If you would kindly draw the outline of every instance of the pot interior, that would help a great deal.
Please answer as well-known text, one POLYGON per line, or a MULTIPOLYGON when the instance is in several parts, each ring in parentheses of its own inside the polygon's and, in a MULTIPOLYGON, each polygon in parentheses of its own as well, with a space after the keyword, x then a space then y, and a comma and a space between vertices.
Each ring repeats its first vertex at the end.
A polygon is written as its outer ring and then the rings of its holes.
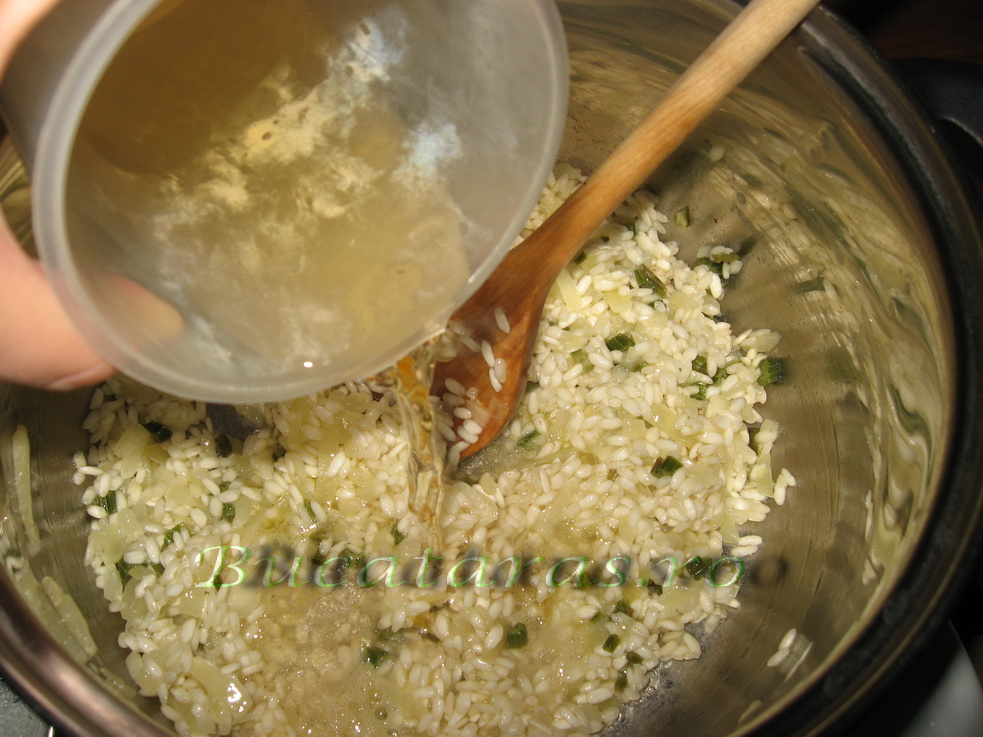
MULTIPOLYGON (((739 735, 784 718, 785 734, 813 732, 827 722, 869 685, 850 671, 834 684, 828 674, 863 637, 880 628, 902 629, 906 610, 883 608, 913 565, 940 496, 954 429, 957 355, 949 281, 939 257, 935 219, 892 140, 865 101, 867 94, 904 100, 862 49, 823 11, 817 11, 805 29, 794 34, 650 180, 666 214, 689 208, 689 225, 669 230, 685 259, 706 243, 729 245, 744 253, 745 267, 728 288, 722 308, 737 332, 751 326, 778 330, 790 375, 786 384, 771 391, 763 412, 782 426, 774 464, 791 470, 799 483, 754 531, 765 543, 748 561, 738 609, 704 643, 701 658, 658 668, 647 698, 627 709, 611 733, 627 735, 739 735), (829 689, 828 701, 801 711, 801 698, 819 687, 829 689), (866 69, 868 89, 846 70, 866 69), (784 640, 787 656, 768 665, 784 640)), ((127 703, 126 728, 150 735, 169 731, 154 701, 136 696, 116 641, 122 622, 109 612, 83 561, 87 519, 72 479, 71 455, 86 446, 79 424, 87 406, 87 392, 58 395, 5 386, 0 414, 5 454, 15 426, 24 424, 31 439, 32 503, 41 538, 32 550, 6 462, 3 544, 6 557, 2 653, 15 681, 80 731, 112 711, 114 698, 127 703), (75 668, 61 647, 67 625, 45 602, 37 582, 48 576, 78 603, 99 650, 75 668), (55 669, 41 673, 14 636, 26 632, 55 669), (65 693, 69 683, 86 697, 65 693)), ((593 169, 737 10, 728 2, 572 0, 560 3, 569 42, 572 86, 568 123, 560 159, 586 171, 593 169)), ((7 190, 5 204, 17 226, 22 192, 7 190)), ((874 653, 881 666, 895 654, 874 653)), ((108 723, 102 733, 123 735, 108 723)), ((912 121, 919 146, 922 128, 912 121)))

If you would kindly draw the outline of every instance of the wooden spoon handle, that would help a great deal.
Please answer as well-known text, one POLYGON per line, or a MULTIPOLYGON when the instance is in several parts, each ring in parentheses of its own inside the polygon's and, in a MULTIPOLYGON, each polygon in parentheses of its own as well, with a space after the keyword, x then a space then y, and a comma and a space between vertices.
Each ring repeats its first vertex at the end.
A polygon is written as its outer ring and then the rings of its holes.
POLYGON ((752 0, 685 72, 629 135, 587 180, 529 239, 544 247, 538 250, 540 267, 555 267, 558 273, 575 254, 591 234, 630 194, 641 186, 648 177, 720 103, 806 16, 820 0, 752 0))

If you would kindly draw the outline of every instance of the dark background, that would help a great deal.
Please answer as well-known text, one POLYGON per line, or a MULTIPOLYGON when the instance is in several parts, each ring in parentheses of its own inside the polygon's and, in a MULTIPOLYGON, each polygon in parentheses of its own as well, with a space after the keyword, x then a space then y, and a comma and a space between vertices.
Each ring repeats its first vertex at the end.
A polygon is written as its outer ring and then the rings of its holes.
POLYGON ((973 62, 983 65, 983 0, 826 0, 825 5, 840 15, 864 35, 889 59, 906 58, 940 58, 973 62))

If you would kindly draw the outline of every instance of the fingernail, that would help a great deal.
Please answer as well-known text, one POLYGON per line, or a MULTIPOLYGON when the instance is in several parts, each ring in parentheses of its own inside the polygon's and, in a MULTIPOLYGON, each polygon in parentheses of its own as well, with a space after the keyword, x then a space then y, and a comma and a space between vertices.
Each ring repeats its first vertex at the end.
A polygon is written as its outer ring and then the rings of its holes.
POLYGON ((115 369, 108 365, 109 364, 96 364, 74 374, 57 379, 46 386, 45 388, 51 391, 67 391, 98 383, 104 380, 115 373, 115 369))

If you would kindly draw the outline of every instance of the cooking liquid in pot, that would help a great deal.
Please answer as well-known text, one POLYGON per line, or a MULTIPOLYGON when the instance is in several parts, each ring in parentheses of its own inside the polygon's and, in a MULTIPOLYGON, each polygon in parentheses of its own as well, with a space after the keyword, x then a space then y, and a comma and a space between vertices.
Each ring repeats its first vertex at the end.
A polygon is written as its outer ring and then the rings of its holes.
POLYGON ((179 309, 194 326, 175 341, 153 335, 147 349, 172 355, 175 363, 190 352, 211 351, 231 372, 334 365, 364 369, 439 313, 471 274, 461 243, 460 216, 442 181, 443 166, 458 155, 456 130, 429 119, 410 126, 377 92, 399 61, 399 49, 392 49, 371 22, 348 23, 304 0, 267 4, 244 13, 235 0, 181 0, 168 4, 128 41, 102 79, 81 124, 71 164, 68 203, 79 260, 95 271, 116 270, 142 283, 179 309))

